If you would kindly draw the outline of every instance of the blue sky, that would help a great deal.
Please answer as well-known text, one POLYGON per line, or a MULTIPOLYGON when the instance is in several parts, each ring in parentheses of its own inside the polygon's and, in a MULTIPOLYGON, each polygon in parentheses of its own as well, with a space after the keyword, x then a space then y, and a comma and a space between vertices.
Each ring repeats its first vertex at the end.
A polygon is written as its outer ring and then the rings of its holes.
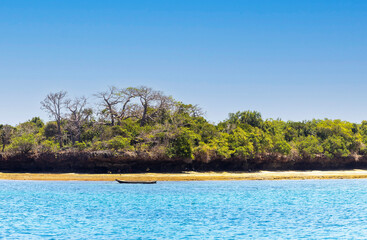
POLYGON ((228 113, 247 109, 260 111, 265 118, 280 118, 284 120, 302 120, 316 118, 330 118, 359 122, 367 118, 366 96, 367 78, 367 1, 310 0, 306 1, 281 0, 237 1, 230 0, 140 1, 111 1, 76 0, 64 1, 34 1, 0 0, 0 123, 17 124, 38 115, 48 121, 47 115, 40 109, 40 102, 48 92, 67 90, 70 96, 89 96, 112 85, 123 87, 145 85, 160 90, 186 103, 199 104, 206 112, 206 117, 214 123, 226 118, 228 113))

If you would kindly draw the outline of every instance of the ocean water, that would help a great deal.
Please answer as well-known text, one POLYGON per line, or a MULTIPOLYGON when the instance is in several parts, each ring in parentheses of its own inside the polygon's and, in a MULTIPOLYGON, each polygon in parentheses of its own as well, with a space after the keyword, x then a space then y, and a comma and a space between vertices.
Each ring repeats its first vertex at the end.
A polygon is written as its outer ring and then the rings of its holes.
POLYGON ((367 238, 367 180, 306 180, 302 181, 225 181, 203 182, 159 182, 155 185, 126 185, 113 182, 60 182, 38 181, 0 181, 0 239, 7 239, 301 239, 360 239, 367 238))

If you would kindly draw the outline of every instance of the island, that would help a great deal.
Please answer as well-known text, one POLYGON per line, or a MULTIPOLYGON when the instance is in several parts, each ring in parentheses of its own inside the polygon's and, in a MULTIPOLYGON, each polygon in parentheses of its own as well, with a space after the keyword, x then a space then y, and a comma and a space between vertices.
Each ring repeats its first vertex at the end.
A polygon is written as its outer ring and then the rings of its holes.
POLYGON ((138 174, 140 180, 156 180, 155 174, 163 174, 162 179, 182 180, 239 179, 288 179, 319 178, 321 173, 325 174, 325 178, 352 177, 365 177, 366 173, 352 169, 367 169, 367 121, 353 123, 341 120, 319 119, 300 121, 284 121, 280 119, 264 119, 258 111, 241 111, 229 114, 228 118, 218 123, 212 123, 206 119, 204 111, 197 105, 183 103, 161 92, 145 86, 123 88, 111 87, 88 98, 82 97, 71 99, 65 91, 49 93, 41 103, 41 108, 49 114, 51 121, 45 122, 38 117, 14 126, 4 123, 0 125, 0 172, 4 172, 0 178, 19 179, 12 173, 80 173, 82 177, 86 174, 103 174, 94 179, 124 179, 134 179, 131 174, 138 174), (288 176, 276 172, 270 177, 262 171, 284 171, 288 176), (302 174, 302 171, 319 171, 316 175, 302 174), (353 170, 337 175, 333 172, 324 171, 353 170), (87 99, 94 99, 93 104, 87 99))

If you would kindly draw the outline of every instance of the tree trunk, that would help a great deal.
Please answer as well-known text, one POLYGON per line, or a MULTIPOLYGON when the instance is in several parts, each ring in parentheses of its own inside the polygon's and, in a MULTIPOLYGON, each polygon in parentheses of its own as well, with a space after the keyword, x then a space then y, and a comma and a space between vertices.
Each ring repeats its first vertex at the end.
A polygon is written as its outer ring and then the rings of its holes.
POLYGON ((58 135, 59 145, 61 149, 63 146, 62 140, 61 127, 61 122, 59 121, 57 121, 58 135))
POLYGON ((142 118, 140 124, 142 126, 144 126, 146 121, 147 109, 148 108, 147 104, 144 104, 144 108, 142 118))
POLYGON ((114 113, 111 105, 109 104, 108 103, 108 108, 110 113, 111 121, 111 125, 114 126, 115 124, 114 113))

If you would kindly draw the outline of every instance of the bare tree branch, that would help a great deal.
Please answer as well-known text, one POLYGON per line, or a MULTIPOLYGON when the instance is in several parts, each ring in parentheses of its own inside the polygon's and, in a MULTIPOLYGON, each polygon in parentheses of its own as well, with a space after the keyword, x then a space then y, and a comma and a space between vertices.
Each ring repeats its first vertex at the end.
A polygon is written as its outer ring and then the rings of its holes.
POLYGON ((68 109, 69 113, 67 114, 68 118, 68 122, 67 127, 71 135, 72 142, 75 143, 75 141, 80 141, 80 138, 83 124, 85 123, 92 114, 92 110, 90 108, 86 108, 87 103, 87 99, 84 97, 80 97, 82 98, 76 98, 73 100, 69 99, 65 101, 66 107, 68 109))
POLYGON ((61 92, 53 93, 49 93, 46 97, 41 103, 41 109, 44 110, 49 113, 50 118, 52 118, 56 121, 58 130, 58 138, 60 146, 61 148, 62 146, 62 139, 61 128, 62 114, 62 110, 64 107, 64 98, 66 97, 67 93, 66 91, 59 91, 61 92))

